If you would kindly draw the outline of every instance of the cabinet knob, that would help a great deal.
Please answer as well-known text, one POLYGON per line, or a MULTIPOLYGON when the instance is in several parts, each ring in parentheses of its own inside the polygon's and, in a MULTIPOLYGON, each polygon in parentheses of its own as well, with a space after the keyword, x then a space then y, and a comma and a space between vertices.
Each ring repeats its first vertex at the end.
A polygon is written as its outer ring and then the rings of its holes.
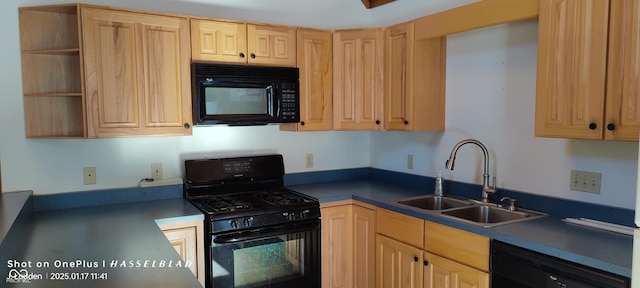
POLYGON ((615 130, 616 126, 615 128, 615 124, 611 123, 609 123, 606 128, 610 131, 611 131, 615 130))
POLYGON ((306 122, 302 121, 301 120, 300 125, 304 126, 306 124, 304 123, 306 122))
POLYGON ((188 123, 184 123, 184 125, 183 125, 185 129, 190 129, 191 127, 192 126, 188 123))
POLYGON ((375 123, 376 125, 380 125, 380 120, 376 120, 375 123))
POLYGON ((407 125, 410 123, 406 120, 405 119, 403 123, 405 124, 403 125, 407 125))
POLYGON ((242 60, 243 59, 245 58, 245 54, 244 53, 240 53, 239 56, 242 60))
POLYGON ((589 126, 588 126, 590 130, 595 130, 597 127, 596 123, 590 123, 589 126))
POLYGON ((413 260, 414 258, 414 262, 418 262, 419 260, 420 259, 416 256, 414 256, 413 260))
POLYGON ((423 263, 424 266, 428 266, 429 262, 426 260, 424 260, 423 263))
POLYGON ((256 58, 256 55, 253 53, 251 53, 250 56, 253 60, 254 59, 256 58))

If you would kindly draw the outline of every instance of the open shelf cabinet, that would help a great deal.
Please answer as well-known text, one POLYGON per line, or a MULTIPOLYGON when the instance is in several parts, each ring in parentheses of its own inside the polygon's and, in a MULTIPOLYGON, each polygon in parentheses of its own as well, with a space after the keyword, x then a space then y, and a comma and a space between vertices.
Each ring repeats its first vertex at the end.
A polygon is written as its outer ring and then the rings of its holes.
POLYGON ((23 86, 25 114, 26 137, 31 138, 82 138, 86 136, 85 119, 85 100, 83 90, 82 53, 79 26, 79 6, 75 4, 20 8, 19 12, 23 86))

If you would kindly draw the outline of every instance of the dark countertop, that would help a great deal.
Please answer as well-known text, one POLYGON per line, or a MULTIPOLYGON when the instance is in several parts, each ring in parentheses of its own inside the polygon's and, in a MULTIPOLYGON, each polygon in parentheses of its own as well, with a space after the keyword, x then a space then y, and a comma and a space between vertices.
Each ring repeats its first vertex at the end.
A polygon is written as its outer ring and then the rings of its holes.
POLYGON ((405 208, 392 202, 404 198, 428 194, 425 190, 416 189, 382 182, 363 180, 358 180, 289 186, 289 188, 318 199, 322 203, 351 199, 356 200, 401 213, 475 233, 538 252, 606 271, 627 277, 631 277, 632 252, 634 237, 570 224, 563 222, 561 218, 550 215, 542 218, 487 228, 472 225, 442 217, 434 214, 405 208))
POLYGON ((0 243, 2 243, 20 214, 24 211, 30 212, 31 208, 27 204, 31 198, 32 192, 30 191, 20 191, 22 192, 0 193, 0 243))
MULTIPOLYGON (((197 209, 183 199, 168 199, 127 204, 99 206, 92 207, 35 212, 30 215, 20 236, 22 240, 9 259, 25 262, 31 261, 31 267, 23 268, 30 273, 43 275, 44 280, 33 280, 27 284, 14 284, 9 287, 202 287, 188 268, 174 266, 179 263, 183 263, 156 223, 165 223, 202 220, 203 216, 197 209), (89 272, 89 277, 107 275, 107 280, 57 280, 45 279, 54 272, 89 272), (79 267, 67 268, 53 266, 60 264, 79 264, 79 267), (36 268, 38 263, 49 264, 48 268, 36 268), (115 263, 117 267, 110 267, 115 263), (171 262, 173 267, 168 267, 171 262)), ((8 266, 7 259, 0 259, 1 266, 8 266)), ((5 284, 6 273, 0 283, 5 284)))

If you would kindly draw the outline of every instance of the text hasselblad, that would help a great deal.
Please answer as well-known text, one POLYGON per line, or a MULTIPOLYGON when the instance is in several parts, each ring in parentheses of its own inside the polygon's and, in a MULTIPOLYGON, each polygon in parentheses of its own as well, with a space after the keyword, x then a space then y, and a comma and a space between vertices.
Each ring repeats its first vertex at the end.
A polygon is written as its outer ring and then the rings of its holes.
POLYGON ((180 268, 185 267, 189 268, 193 265, 192 261, 156 260, 111 260, 93 261, 79 260, 69 261, 55 260, 51 262, 47 261, 18 261, 10 258, 7 262, 7 268, 45 268, 49 267, 62 268, 103 268, 107 267, 112 268, 180 268))

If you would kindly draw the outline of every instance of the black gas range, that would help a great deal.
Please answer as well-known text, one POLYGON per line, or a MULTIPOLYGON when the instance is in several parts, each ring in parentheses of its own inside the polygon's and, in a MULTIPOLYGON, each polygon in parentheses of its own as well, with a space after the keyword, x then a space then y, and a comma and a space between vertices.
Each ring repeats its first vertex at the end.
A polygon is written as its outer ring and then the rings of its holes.
POLYGON ((185 160, 185 180, 183 192, 185 198, 205 214, 205 255, 207 287, 294 287, 302 284, 313 287, 320 287, 320 246, 319 242, 320 220, 319 204, 317 200, 284 187, 283 177, 284 167, 282 155, 265 155, 259 156, 193 160, 185 160))

